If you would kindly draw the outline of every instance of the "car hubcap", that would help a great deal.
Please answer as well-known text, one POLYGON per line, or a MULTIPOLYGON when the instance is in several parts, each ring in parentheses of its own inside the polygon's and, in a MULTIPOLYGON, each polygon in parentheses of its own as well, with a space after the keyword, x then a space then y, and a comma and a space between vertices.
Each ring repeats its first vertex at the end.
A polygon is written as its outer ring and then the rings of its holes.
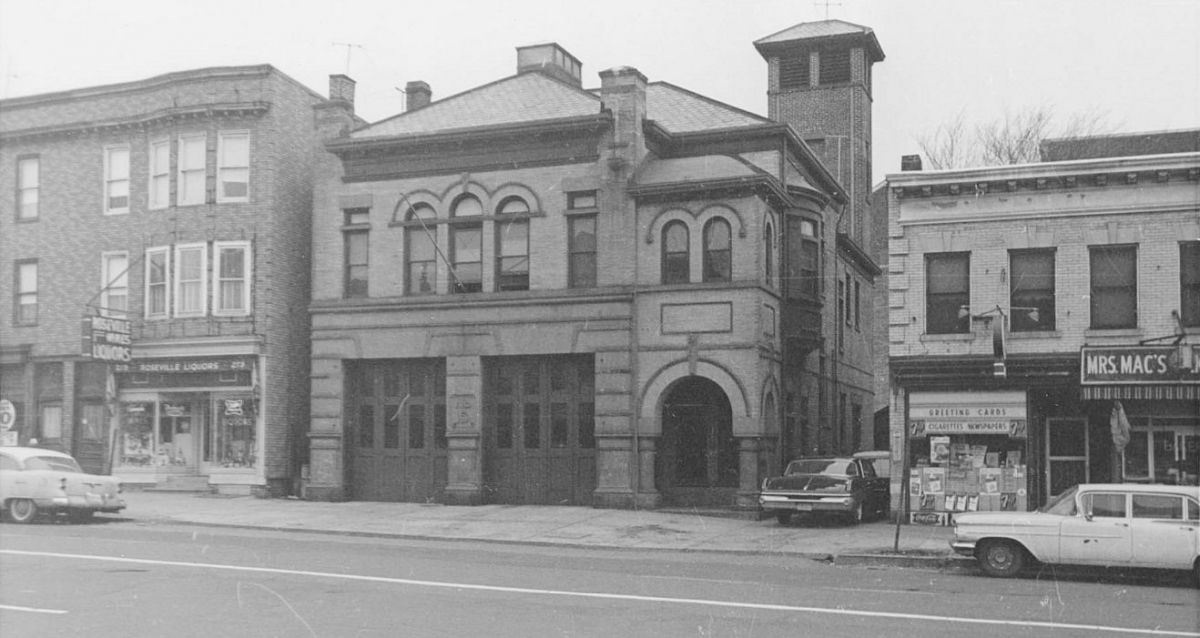
POLYGON ((991 555, 991 563, 998 568, 1006 568, 1011 562, 1011 556, 1005 547, 992 550, 991 555))

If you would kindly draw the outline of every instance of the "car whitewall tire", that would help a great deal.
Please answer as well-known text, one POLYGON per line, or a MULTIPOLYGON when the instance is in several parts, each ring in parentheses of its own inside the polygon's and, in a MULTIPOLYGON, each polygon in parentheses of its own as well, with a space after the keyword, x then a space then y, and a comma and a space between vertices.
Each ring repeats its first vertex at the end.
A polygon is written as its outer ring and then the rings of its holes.
POLYGON ((38 513, 38 507, 31 499, 12 499, 7 506, 8 517, 14 522, 26 524, 32 522, 36 517, 38 513))

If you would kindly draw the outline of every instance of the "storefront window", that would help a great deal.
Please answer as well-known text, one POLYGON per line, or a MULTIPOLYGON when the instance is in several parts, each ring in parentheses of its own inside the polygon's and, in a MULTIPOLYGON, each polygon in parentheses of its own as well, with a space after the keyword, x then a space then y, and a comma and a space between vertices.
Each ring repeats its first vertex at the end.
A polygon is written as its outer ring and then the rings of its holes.
POLYGON ((151 466, 154 458, 154 436, 155 404, 151 402, 126 402, 121 404, 121 446, 120 465, 129 466, 151 466))
POLYGON ((257 454, 256 441, 256 403, 249 395, 236 397, 217 397, 214 402, 216 418, 205 448, 205 461, 229 468, 255 468, 257 454))

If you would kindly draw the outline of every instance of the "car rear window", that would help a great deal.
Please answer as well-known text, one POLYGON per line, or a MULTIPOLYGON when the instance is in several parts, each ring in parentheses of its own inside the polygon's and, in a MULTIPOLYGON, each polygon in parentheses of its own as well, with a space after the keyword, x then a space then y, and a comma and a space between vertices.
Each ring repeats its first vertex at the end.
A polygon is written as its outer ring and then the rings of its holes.
POLYGON ((857 475, 857 471, 853 462, 845 459, 809 459, 805 460, 794 461, 787 466, 786 474, 821 474, 838 476, 857 475))
POLYGON ((1139 518, 1183 520, 1183 499, 1178 496, 1168 495, 1134 494, 1132 498, 1132 517, 1139 518))
POLYGON ((81 472, 81 468, 73 459, 53 456, 36 456, 27 458, 24 463, 26 470, 47 470, 73 472, 81 472))

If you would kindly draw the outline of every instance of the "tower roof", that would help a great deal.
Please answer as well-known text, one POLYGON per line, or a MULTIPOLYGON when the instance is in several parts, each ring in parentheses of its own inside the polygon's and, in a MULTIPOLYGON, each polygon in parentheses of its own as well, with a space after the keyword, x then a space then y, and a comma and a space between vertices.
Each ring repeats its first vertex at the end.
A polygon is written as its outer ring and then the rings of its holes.
POLYGON ((871 63, 883 60, 885 56, 872 29, 868 27, 839 20, 825 20, 823 21, 800 23, 755 41, 754 45, 765 58, 769 53, 777 54, 800 48, 807 48, 817 44, 860 40, 866 49, 871 63))

